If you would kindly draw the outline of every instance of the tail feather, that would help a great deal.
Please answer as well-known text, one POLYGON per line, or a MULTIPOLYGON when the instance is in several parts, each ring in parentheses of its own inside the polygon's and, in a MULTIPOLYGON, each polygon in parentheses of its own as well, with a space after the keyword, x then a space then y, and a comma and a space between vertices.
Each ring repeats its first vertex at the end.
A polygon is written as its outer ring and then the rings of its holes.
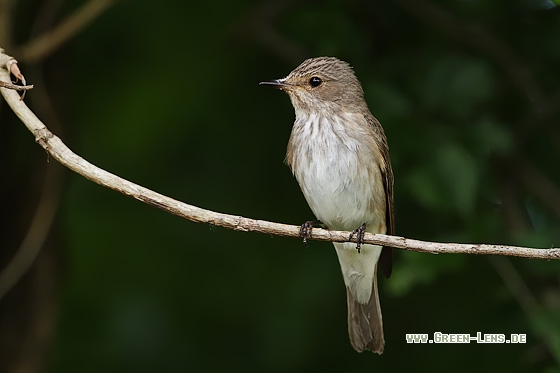
POLYGON ((354 299, 349 289, 347 287, 348 315, 348 325, 350 340, 353 348, 359 352, 368 350, 382 355, 384 348, 384 338, 382 322, 382 317, 377 288, 377 283, 376 274, 374 274, 373 281, 373 286, 370 298, 368 304, 361 304, 354 299))

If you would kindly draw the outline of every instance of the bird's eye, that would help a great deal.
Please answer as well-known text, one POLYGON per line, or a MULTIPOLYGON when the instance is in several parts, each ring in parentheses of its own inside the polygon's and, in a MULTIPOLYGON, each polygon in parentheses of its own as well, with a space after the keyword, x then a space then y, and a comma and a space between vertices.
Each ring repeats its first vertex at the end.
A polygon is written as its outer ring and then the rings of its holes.
POLYGON ((311 87, 315 88, 322 84, 322 79, 318 77, 314 76, 309 79, 309 83, 311 86, 311 87))

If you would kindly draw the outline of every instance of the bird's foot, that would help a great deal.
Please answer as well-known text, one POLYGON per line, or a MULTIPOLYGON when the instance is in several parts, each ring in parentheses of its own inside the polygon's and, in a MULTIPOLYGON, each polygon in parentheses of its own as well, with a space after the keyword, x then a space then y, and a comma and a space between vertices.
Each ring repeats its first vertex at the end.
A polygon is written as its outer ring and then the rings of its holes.
POLYGON ((307 239, 312 237, 312 229, 316 226, 320 225, 323 223, 319 220, 315 220, 313 221, 308 221, 301 225, 299 234, 302 239, 303 239, 303 243, 307 246, 307 239))
POLYGON ((364 243, 364 237, 366 225, 365 223, 358 228, 353 230, 349 237, 349 241, 350 240, 356 235, 357 246, 356 247, 356 248, 359 254, 360 252, 362 243, 363 245, 364 243))

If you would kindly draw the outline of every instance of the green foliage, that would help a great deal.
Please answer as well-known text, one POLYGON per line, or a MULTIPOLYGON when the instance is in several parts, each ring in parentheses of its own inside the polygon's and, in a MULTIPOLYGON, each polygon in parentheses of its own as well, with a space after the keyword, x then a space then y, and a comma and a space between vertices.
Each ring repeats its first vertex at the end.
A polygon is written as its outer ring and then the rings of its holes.
MULTIPOLYGON (((55 93, 59 111, 64 114, 64 140, 76 152, 101 167, 164 194, 204 208, 261 219, 297 224, 313 218, 290 172, 282 162, 294 115, 286 95, 257 86, 259 81, 286 76, 303 58, 333 54, 351 63, 364 87, 367 102, 387 133, 394 168, 397 235, 433 241, 496 243, 548 247, 559 247, 558 194, 547 194, 522 171, 519 160, 534 165, 558 192, 558 113, 546 113, 560 103, 531 102, 515 79, 529 74, 546 98, 559 91, 560 21, 558 8, 527 5, 530 1, 432 1, 449 16, 458 31, 446 30, 391 1, 272 2, 184 2, 165 0, 120 2, 69 43, 51 62, 66 72, 55 93), (495 57, 500 52, 477 47, 486 42, 485 35, 462 39, 466 24, 493 36, 515 53, 527 69, 511 75, 506 62, 495 57)), ((346 334, 345 290, 332 245, 313 242, 307 249, 298 241, 230 231, 185 222, 72 175, 68 176, 57 226, 68 260, 60 294, 60 314, 51 366, 52 372, 159 371, 390 371, 460 371, 557 372, 560 359, 559 262, 512 260, 513 267, 538 306, 526 311, 488 258, 421 254, 397 250, 392 278, 380 283, 387 351, 381 357, 353 352, 346 334), (435 333, 527 333, 527 345, 406 345, 405 333, 435 333)), ((67 2, 68 12, 83 2, 67 2)), ((33 148, 27 137, 20 147, 33 148)))
POLYGON ((433 158, 428 161, 425 166, 421 166, 417 169, 409 173, 408 186, 409 191, 414 194, 418 202, 430 209, 445 211, 454 211, 461 216, 468 217, 472 215, 475 202, 478 180, 477 167, 474 159, 468 152, 458 145, 449 143, 434 151, 433 158), (454 174, 453 179, 448 176, 454 174))

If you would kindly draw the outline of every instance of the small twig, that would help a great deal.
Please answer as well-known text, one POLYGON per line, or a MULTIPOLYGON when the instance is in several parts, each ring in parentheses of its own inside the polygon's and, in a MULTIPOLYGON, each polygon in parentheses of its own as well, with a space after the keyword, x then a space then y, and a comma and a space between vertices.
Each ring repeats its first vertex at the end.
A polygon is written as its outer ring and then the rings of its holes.
POLYGON ((26 91, 34 88, 34 86, 32 85, 26 85, 22 86, 13 84, 12 83, 8 83, 1 81, 0 82, 0 87, 4 87, 5 88, 14 90, 19 91, 26 91))
MULTIPOLYGON (((490 257, 489 259, 497 273, 502 279, 505 285, 529 320, 535 324, 539 314, 542 308, 537 299, 519 272, 508 258, 502 257, 490 257)), ((551 357, 560 362, 558 359, 551 342, 551 334, 555 331, 544 328, 536 328, 543 336, 542 340, 551 357)))
MULTIPOLYGON (((38 119, 14 91, 0 88, 0 92, 14 112, 34 135, 37 142, 55 159, 68 168, 90 180, 101 185, 173 214, 194 222, 210 224, 221 227, 241 231, 259 232, 270 235, 300 238, 300 226, 289 225, 260 220, 256 220, 207 210, 190 205, 155 192, 110 173, 88 162, 74 153, 38 119)), ((402 237, 366 233, 363 238, 363 243, 387 246, 413 251, 437 254, 444 253, 511 256, 544 259, 560 259, 560 248, 540 249, 500 245, 443 243, 419 241, 402 237)), ((331 231, 319 228, 315 228, 311 239, 320 241, 339 242, 356 242, 356 238, 349 240, 350 232, 340 231, 331 231)), ((3 63, 9 56, 0 53, 0 80, 9 79, 9 75, 3 63)))
POLYGON ((4 55, 4 50, 0 47, 0 68, 4 68, 8 74, 8 79, 10 72, 16 79, 14 83, 20 81, 24 84, 21 86, 16 85, 10 82, 7 82, 0 80, 0 86, 5 88, 17 91, 23 91, 20 101, 24 99, 26 91, 32 89, 34 85, 26 85, 26 80, 20 70, 16 59, 5 54, 4 55))
POLYGON ((240 20, 235 27, 235 38, 250 38, 258 42, 263 48, 268 49, 274 54, 286 60, 292 64, 297 64, 302 60, 309 56, 309 52, 305 48, 281 33, 276 27, 277 21, 283 14, 289 13, 296 4, 301 4, 301 1, 295 0, 286 0, 280 1, 272 0, 268 0, 257 4, 243 17, 240 20))
POLYGON ((538 302, 532 293, 520 274, 511 262, 511 261, 506 258, 496 257, 491 257, 490 262, 509 290, 527 316, 530 316, 539 309, 538 302))
POLYGON ((82 30, 93 21, 107 9, 114 4, 117 0, 89 0, 60 24, 52 30, 41 35, 16 50, 15 54, 22 61, 28 63, 33 63, 43 59, 61 46, 82 30))

